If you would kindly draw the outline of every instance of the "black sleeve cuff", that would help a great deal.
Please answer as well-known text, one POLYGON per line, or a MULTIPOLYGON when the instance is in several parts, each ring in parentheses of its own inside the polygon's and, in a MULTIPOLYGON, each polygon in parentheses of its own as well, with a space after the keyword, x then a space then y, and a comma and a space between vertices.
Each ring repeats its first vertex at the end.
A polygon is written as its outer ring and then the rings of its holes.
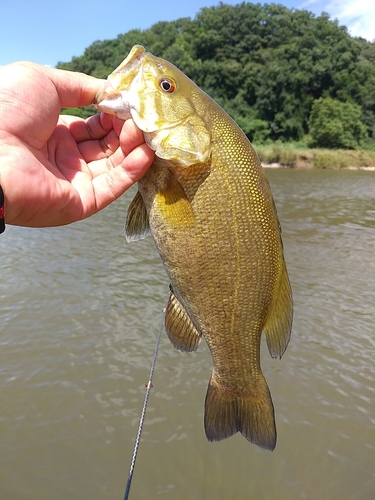
POLYGON ((4 195, 2 189, 0 185, 0 234, 4 232, 5 230, 4 208, 4 195))

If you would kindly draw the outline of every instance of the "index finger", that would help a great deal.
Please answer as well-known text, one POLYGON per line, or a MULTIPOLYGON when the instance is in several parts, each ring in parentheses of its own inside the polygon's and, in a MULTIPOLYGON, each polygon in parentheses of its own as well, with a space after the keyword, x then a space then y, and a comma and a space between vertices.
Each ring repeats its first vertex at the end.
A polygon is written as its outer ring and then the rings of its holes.
POLYGON ((81 118, 69 115, 60 115, 59 122, 67 127, 77 143, 83 142, 89 140, 96 140, 101 139, 113 129, 113 116, 103 113, 98 113, 85 120, 81 118))

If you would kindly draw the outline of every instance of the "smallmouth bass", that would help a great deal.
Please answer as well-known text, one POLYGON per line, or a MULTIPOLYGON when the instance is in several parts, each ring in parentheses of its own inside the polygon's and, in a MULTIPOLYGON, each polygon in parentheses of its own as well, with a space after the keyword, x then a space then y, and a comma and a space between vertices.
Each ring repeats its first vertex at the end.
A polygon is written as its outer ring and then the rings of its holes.
POLYGON ((128 210, 125 228, 127 241, 139 240, 151 233, 170 280, 170 294, 165 317, 165 327, 172 344, 181 351, 195 351, 203 335, 212 354, 213 370, 206 395, 204 424, 207 438, 211 441, 224 439, 239 431, 251 442, 272 451, 276 444, 276 429, 272 399, 260 366, 260 334, 265 333, 268 348, 272 357, 281 358, 289 342, 292 322, 292 295, 283 253, 279 222, 269 185, 254 149, 237 124, 206 94, 183 73, 170 63, 147 53, 142 46, 136 44, 123 62, 108 78, 93 104, 99 109, 125 119, 132 117, 144 134, 146 143, 156 152, 154 163, 138 184, 138 192, 128 210))

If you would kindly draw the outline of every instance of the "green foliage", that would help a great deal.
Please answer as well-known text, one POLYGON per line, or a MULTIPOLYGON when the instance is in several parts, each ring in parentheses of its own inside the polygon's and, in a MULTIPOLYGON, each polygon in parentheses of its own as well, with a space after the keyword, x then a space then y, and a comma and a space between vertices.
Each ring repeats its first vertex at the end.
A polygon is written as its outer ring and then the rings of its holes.
POLYGON ((72 115, 85 119, 97 113, 97 110, 92 106, 84 106, 86 107, 66 108, 62 108, 61 113, 63 115, 72 115))
POLYGON ((147 30, 133 30, 119 36, 115 39, 94 42, 80 57, 74 57, 69 63, 59 63, 58 67, 88 73, 101 78, 106 77, 124 58, 135 43, 142 44, 151 52, 174 63, 226 109, 239 124, 251 140, 261 144, 270 141, 301 141, 309 132, 309 118, 314 104, 321 98, 331 98, 340 103, 350 103, 352 109, 347 112, 351 116, 360 110, 360 117, 354 121, 358 130, 353 133, 354 141, 345 138, 345 147, 355 147, 363 140, 369 148, 375 143, 375 44, 360 38, 352 38, 345 27, 339 26, 337 20, 332 21, 326 13, 317 16, 305 10, 289 9, 279 4, 255 4, 244 2, 234 6, 221 3, 217 6, 203 8, 194 19, 182 18, 172 22, 159 22, 147 30), (360 123, 367 129, 365 135, 360 123))
POLYGON ((354 149, 360 146, 367 137, 366 127, 361 121, 362 110, 359 106, 348 101, 344 102, 328 97, 324 98, 322 97, 313 102, 311 113, 309 120, 309 125, 313 146, 325 148, 335 148, 354 149))

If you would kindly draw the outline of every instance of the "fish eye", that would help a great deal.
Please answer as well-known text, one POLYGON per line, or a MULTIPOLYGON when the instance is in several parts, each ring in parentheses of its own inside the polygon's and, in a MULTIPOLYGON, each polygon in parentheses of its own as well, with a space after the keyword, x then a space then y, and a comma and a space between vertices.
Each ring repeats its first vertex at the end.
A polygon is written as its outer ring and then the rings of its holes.
POLYGON ((171 93, 175 91, 176 87, 176 85, 174 81, 171 78, 167 78, 165 77, 160 80, 159 85, 162 90, 167 93, 171 93))

